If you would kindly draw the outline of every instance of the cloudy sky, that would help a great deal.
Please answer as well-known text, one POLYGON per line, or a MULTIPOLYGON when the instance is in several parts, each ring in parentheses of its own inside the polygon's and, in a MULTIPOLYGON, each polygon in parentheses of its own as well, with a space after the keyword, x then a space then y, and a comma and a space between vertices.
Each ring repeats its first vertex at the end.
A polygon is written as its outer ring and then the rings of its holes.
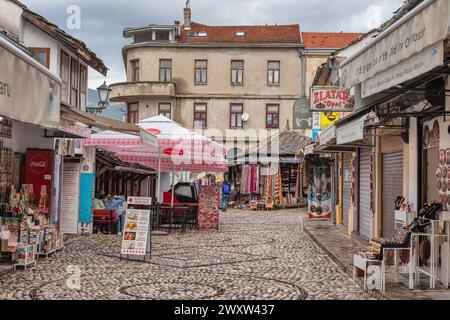
MULTIPOLYGON (((244 0, 191 0, 192 20, 201 23, 215 25, 260 24, 285 24, 298 23, 303 31, 329 31, 364 32, 380 24, 389 18, 395 10, 401 6, 404 0, 244 0)), ((106 64, 110 69, 107 79, 108 83, 123 81, 125 77, 121 49, 128 40, 122 38, 123 27, 140 26, 152 23, 161 24, 171 24, 175 20, 182 20, 182 10, 186 0, 20 0, 32 10, 42 15, 69 33, 85 42, 106 64), (81 15, 81 25, 79 29, 69 29, 67 22, 70 16, 66 11, 71 10, 73 5, 79 6, 81 15)), ((100 75, 91 69, 89 87, 94 88, 105 79, 100 75)))

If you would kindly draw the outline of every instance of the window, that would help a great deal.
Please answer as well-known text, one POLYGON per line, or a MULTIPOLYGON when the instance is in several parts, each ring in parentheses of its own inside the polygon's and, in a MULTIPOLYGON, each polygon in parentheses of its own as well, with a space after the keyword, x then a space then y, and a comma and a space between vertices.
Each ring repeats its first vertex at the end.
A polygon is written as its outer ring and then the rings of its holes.
POLYGON ((140 65, 140 61, 138 60, 132 60, 131 62, 130 60, 131 66, 131 82, 137 82, 139 81, 140 65))
POLYGON ((194 128, 197 129, 203 129, 207 127, 207 105, 204 103, 197 103, 199 104, 194 104, 194 128))
POLYGON ((235 60, 231 61, 231 83, 234 85, 242 85, 243 83, 244 63, 242 60, 235 60))
POLYGON ((61 101, 67 104, 70 104, 69 93, 70 70, 70 60, 69 55, 62 51, 61 52, 60 73, 61 81, 62 79, 61 94, 61 101))
POLYGON ((33 55, 33 58, 37 61, 42 65, 49 69, 50 65, 50 48, 29 48, 33 55))
POLYGON ((159 102, 158 113, 158 114, 170 119, 171 119, 171 103, 169 102, 161 102, 160 104, 159 102))
POLYGON ((269 61, 268 64, 268 85, 279 85, 280 83, 280 62, 278 61, 269 61))
POLYGON ((127 121, 128 123, 132 123, 134 124, 139 122, 139 104, 137 103, 129 103, 127 106, 127 121))
POLYGON ((275 104, 270 104, 266 106, 266 128, 279 128, 279 105, 275 104))
POLYGON ((161 82, 168 82, 172 80, 172 60, 166 59, 161 59, 160 62, 160 75, 159 77, 161 82))
POLYGON ((71 61, 71 98, 70 102, 72 107, 78 108, 79 106, 78 102, 79 78, 79 65, 77 60, 72 58, 71 61))
POLYGON ((207 37, 208 35, 208 33, 206 32, 195 32, 192 31, 188 32, 188 37, 207 37))
POLYGON ((242 128, 242 121, 243 109, 243 105, 241 104, 231 104, 230 107, 230 127, 233 128, 242 128))
POLYGON ((245 36, 246 34, 246 32, 244 31, 236 31, 235 35, 239 37, 245 36))
POLYGON ((87 87, 87 71, 86 67, 80 64, 80 109, 85 110, 87 102, 87 93, 86 95, 87 87))
POLYGON ((195 84, 206 84, 207 82, 207 60, 195 60, 195 84))

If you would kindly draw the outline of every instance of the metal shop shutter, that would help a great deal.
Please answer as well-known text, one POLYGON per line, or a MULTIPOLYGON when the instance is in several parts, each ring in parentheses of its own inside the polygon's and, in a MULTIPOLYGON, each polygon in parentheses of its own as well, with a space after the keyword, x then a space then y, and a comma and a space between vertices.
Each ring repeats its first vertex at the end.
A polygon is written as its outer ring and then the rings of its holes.
POLYGON ((390 153, 384 153, 382 156, 382 237, 388 237, 393 235, 395 230, 394 220, 395 222, 395 201, 397 197, 403 195, 403 152, 394 152, 390 153))
POLYGON ((351 154, 349 153, 344 153, 343 160, 343 197, 342 201, 343 205, 343 225, 347 227, 348 225, 349 216, 348 212, 350 208, 351 204, 351 182, 349 181, 345 181, 345 172, 351 169, 351 154))
POLYGON ((370 181, 371 163, 371 159, 372 149, 361 149, 359 159, 359 224, 359 234, 368 239, 371 235, 372 226, 371 217, 372 218, 370 192, 371 194, 370 181))

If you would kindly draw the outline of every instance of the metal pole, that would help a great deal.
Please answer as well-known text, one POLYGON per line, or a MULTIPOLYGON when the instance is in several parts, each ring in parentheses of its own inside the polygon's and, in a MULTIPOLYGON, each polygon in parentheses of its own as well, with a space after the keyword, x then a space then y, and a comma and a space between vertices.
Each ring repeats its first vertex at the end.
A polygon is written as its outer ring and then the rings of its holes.
POLYGON ((173 168, 172 175, 172 186, 171 201, 171 206, 173 209, 174 203, 174 190, 175 174, 175 168, 173 168))
POLYGON ((172 175, 172 184, 171 201, 170 218, 170 232, 172 228, 173 217, 174 205, 174 191, 175 173, 175 168, 173 168, 172 175))
POLYGON ((161 148, 159 145, 158 150, 158 176, 157 193, 157 197, 158 203, 161 203, 160 195, 161 189, 161 148))

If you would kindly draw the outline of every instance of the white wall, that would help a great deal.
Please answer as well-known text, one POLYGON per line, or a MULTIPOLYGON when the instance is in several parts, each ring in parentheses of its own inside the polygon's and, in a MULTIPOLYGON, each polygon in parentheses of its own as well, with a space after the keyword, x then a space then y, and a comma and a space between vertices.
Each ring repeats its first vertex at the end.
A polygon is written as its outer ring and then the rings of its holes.
MULTIPOLYGON (((46 48, 50 48, 50 64, 49 69, 54 75, 60 76, 60 61, 61 49, 71 57, 77 59, 79 63, 85 67, 87 71, 87 79, 89 79, 89 71, 90 69, 86 63, 79 59, 77 55, 70 51, 67 47, 60 43, 54 38, 50 36, 35 26, 28 22, 29 21, 23 20, 23 27, 21 33, 21 41, 25 46, 29 47, 46 48)), ((86 94, 88 94, 88 80, 86 83, 86 94)))
POLYGON ((0 30, 6 30, 10 35, 18 38, 20 33, 21 17, 23 9, 12 1, 6 1, 2 0, 0 3, 0 30))
POLYGON ((26 21, 24 21, 22 33, 21 40, 25 46, 30 47, 46 48, 50 48, 50 71, 54 74, 59 76, 59 53, 58 44, 56 40, 45 33, 33 25, 26 21))
POLYGON ((46 149, 54 150, 54 139, 44 137, 45 133, 44 129, 35 126, 23 124, 15 121, 13 123, 12 134, 13 148, 14 152, 22 153, 26 152, 27 148, 46 149))
POLYGON ((161 180, 160 195, 161 202, 163 198, 163 193, 169 191, 171 187, 171 174, 169 173, 161 173, 161 180))

